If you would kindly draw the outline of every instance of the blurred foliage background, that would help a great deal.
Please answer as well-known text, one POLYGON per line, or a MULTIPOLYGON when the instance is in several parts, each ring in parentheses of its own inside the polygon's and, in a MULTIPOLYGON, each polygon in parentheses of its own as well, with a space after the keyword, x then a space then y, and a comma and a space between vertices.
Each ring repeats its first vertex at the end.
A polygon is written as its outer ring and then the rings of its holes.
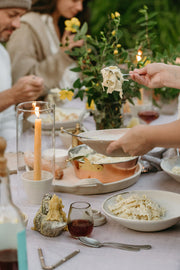
POLYGON ((136 42, 136 34, 139 30, 139 25, 135 23, 139 17, 139 10, 145 5, 147 5, 150 12, 157 12, 156 20, 157 24, 154 28, 154 32, 158 39, 159 46, 158 51, 163 52, 169 49, 169 45, 171 45, 171 54, 172 52, 172 47, 179 52, 180 57, 180 17, 180 0, 124 0, 90 0, 89 4, 91 16, 90 17, 90 29, 92 34, 97 34, 104 26, 107 22, 107 14, 117 11, 121 14, 121 21, 123 34, 122 38, 122 42, 123 46, 127 48, 131 48, 135 46, 136 42))

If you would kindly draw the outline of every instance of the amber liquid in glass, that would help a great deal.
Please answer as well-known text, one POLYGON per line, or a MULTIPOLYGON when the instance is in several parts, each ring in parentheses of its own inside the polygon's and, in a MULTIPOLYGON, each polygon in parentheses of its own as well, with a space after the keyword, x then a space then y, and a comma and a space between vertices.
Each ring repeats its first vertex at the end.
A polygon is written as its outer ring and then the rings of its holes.
POLYGON ((151 111, 140 111, 138 114, 139 118, 140 118, 148 124, 155 120, 159 117, 159 113, 157 111, 153 111, 153 110, 151 111))
POLYGON ((93 228, 93 223, 89 220, 78 219, 76 220, 72 220, 69 224, 68 222, 68 227, 69 231, 73 237, 87 236, 88 235, 92 232, 93 228))
POLYGON ((18 270, 17 254, 17 250, 11 249, 8 249, 0 251, 0 270, 18 270))

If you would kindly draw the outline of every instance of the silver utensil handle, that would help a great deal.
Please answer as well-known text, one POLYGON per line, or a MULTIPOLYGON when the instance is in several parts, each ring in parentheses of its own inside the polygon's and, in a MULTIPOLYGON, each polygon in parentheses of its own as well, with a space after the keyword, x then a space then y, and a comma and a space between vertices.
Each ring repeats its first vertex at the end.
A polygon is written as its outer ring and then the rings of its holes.
POLYGON ((108 246, 120 249, 131 251, 140 251, 140 248, 138 247, 132 247, 124 244, 116 243, 108 242, 104 242, 106 243, 102 243, 102 246, 108 246))
POLYGON ((121 246, 135 248, 146 249, 147 250, 152 248, 152 246, 150 245, 137 245, 127 244, 115 242, 104 242, 103 244, 113 245, 123 247, 121 246))
POLYGON ((76 250, 65 257, 55 264, 50 266, 46 266, 44 259, 43 253, 41 248, 38 248, 39 259, 40 259, 42 269, 46 270, 50 270, 54 269, 62 264, 76 255, 80 252, 80 250, 76 250))

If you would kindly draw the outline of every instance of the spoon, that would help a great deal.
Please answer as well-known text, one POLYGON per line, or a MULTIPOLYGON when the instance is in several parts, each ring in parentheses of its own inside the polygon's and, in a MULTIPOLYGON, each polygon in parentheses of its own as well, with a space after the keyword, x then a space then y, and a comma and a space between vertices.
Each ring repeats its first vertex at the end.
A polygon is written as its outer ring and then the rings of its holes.
POLYGON ((69 132, 62 127, 60 129, 62 134, 63 132, 75 137, 81 138, 85 139, 90 140, 91 138, 79 135, 71 133, 72 132, 69 132))
POLYGON ((133 251, 137 251, 141 249, 150 249, 153 247, 150 245, 134 245, 121 243, 115 242, 102 242, 102 243, 95 239, 87 237, 79 237, 79 240, 84 244, 88 246, 98 248, 104 246, 109 246, 117 248, 129 250, 133 251))

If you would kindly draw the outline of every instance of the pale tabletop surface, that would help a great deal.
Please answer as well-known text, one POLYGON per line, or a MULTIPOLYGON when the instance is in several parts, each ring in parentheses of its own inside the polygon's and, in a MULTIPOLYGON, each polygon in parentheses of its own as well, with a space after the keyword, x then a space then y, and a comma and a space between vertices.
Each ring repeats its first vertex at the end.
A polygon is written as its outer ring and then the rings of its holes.
MULTIPOLYGON (((55 269, 84 270, 101 269, 105 270, 116 269, 121 269, 126 270, 133 269, 137 270, 141 269, 152 270, 180 270, 180 258, 179 254, 180 244, 180 223, 166 230, 158 232, 139 232, 128 229, 107 218, 107 222, 104 226, 94 227, 91 236, 102 241, 116 241, 134 244, 148 244, 152 245, 152 250, 143 250, 136 252, 127 251, 108 247, 96 248, 92 248, 84 246, 77 240, 73 239, 68 232, 63 232, 60 236, 53 238, 44 237, 37 232, 32 230, 33 224, 33 219, 40 205, 31 205, 21 200, 21 191, 19 188, 19 177, 15 174, 10 176, 13 201, 28 215, 27 236, 27 246, 29 270, 38 270, 42 269, 39 261, 37 249, 42 248, 45 258, 46 265, 52 265, 75 250, 80 248, 80 253, 55 269)), ((162 190, 180 193, 180 184, 162 171, 155 173, 142 174, 136 183, 122 191, 141 190, 162 190)), ((56 193, 63 201, 65 213, 68 213, 69 206, 72 202, 82 200, 90 202, 93 209, 102 211, 102 204, 105 199, 113 194, 119 193, 117 192, 95 195, 79 195, 64 193, 56 193)), ((165 123, 176 119, 177 115, 168 115, 170 116, 161 115, 153 124, 165 123)), ((90 116, 83 123, 87 129, 95 129, 94 122, 90 116)), ((15 147, 14 142, 8 142, 8 146, 7 151, 15 151, 15 147)), ((63 147, 58 136, 58 147, 63 147)))

